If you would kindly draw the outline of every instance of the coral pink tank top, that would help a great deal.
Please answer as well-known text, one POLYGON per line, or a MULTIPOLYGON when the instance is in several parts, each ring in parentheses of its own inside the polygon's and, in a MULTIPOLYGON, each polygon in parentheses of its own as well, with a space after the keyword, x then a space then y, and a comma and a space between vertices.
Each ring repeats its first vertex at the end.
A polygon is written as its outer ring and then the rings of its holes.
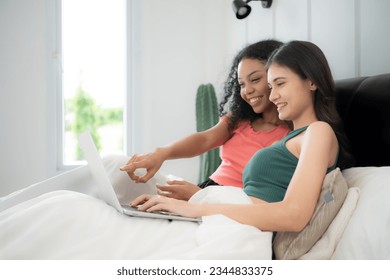
MULTIPOLYGON (((244 168, 253 155, 259 150, 270 145, 286 136, 291 131, 285 126, 279 126, 267 131, 254 131, 248 121, 242 121, 234 132, 232 137, 220 147, 220 154, 222 162, 215 172, 210 177, 210 179, 223 186, 234 186, 243 188, 242 175, 244 168)), ((223 117, 222 119, 227 122, 227 118, 223 117)))

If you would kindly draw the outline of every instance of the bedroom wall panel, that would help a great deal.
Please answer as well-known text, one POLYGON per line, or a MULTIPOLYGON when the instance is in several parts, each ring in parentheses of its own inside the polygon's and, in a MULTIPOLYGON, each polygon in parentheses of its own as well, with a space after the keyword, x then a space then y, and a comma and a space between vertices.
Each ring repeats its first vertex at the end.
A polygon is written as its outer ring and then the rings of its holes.
POLYGON ((259 38, 275 38, 275 28, 274 24, 275 13, 275 9, 271 8, 267 9, 262 8, 260 3, 251 2, 251 6, 253 7, 250 15, 247 19, 239 21, 233 17, 235 21, 244 22, 246 23, 246 34, 248 42, 254 42, 259 40, 259 38))
POLYGON ((294 1, 284 0, 274 0, 272 6, 270 16, 264 16, 265 10, 260 4, 255 2, 251 2, 252 12, 248 18, 242 21, 247 21, 247 41, 251 42, 269 37, 267 32, 258 28, 260 26, 272 26, 272 33, 275 38, 285 41, 295 39, 312 41, 320 46, 328 57, 335 78, 339 79, 365 75, 373 75, 390 71, 390 58, 386 55, 390 45, 390 38, 387 34, 390 26, 390 19, 387 14, 390 9, 390 1, 384 0, 365 1, 361 0, 347 0, 343 1, 333 0, 326 1, 312 0, 298 0, 294 1))
POLYGON ((274 9, 274 33, 275 37, 283 41, 294 40, 308 40, 308 16, 309 18, 308 9, 308 0, 296 0, 292 1, 288 0, 274 0, 273 3, 274 7, 270 7, 274 9))
MULTIPOLYGON (((195 100, 197 88, 201 83, 213 83, 216 89, 220 89, 221 82, 224 78, 226 38, 225 20, 226 10, 224 0, 212 1, 179 1, 175 0, 161 1, 148 1, 142 1, 142 11, 139 24, 141 31, 141 80, 135 80, 134 83, 141 83, 142 93, 132 93, 142 95, 142 110, 132 121, 142 123, 142 132, 136 134, 136 153, 143 153, 153 151, 156 147, 168 144, 196 131, 195 120, 195 100)), ((167 161, 163 166, 162 171, 182 177, 190 181, 197 182, 197 177, 199 166, 198 158, 173 161, 167 161)), ((137 65, 133 67, 138 70, 137 65)))
POLYGON ((26 1, 20 0, 0 0, 0 7, 0 126, 1 130, 0 145, 0 196, 7 194, 19 188, 44 179, 48 176, 47 171, 47 134, 46 69, 45 8, 45 0, 26 1))
POLYGON ((390 1, 386 0, 373 0, 371 1, 359 1, 358 11, 357 12, 359 28, 359 35, 358 39, 359 49, 359 55, 358 59, 360 64, 360 75, 372 75, 390 72, 390 57, 389 53, 390 47, 390 19, 389 15, 390 7, 390 1))
POLYGON ((347 0, 343 1, 333 0, 327 1, 311 1, 311 18, 310 39, 321 47, 327 57, 333 73, 336 78, 347 78, 358 75, 358 62, 356 61, 358 49, 357 40, 358 26, 355 24, 357 20, 355 0, 347 0))

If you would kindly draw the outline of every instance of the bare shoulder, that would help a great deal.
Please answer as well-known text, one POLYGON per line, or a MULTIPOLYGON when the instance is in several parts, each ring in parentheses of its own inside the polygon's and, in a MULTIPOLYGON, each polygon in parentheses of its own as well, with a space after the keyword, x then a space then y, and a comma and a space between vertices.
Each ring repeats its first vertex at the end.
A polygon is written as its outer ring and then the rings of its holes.
POLYGON ((317 121, 312 123, 308 126, 307 131, 308 132, 311 134, 317 135, 321 135, 323 136, 328 135, 330 136, 335 135, 333 130, 331 126, 326 122, 322 121, 317 121))
POLYGON ((316 121, 308 126, 306 136, 305 143, 318 151, 321 150, 334 150, 334 147, 337 147, 337 138, 335 133, 333 129, 327 122, 321 121, 316 121))

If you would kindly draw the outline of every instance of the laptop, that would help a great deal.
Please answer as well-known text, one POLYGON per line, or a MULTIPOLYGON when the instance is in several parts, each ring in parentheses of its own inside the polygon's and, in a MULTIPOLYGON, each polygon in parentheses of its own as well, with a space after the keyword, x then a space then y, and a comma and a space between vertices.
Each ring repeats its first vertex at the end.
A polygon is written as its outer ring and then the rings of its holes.
POLYGON ((116 195, 113 187, 107 174, 98 151, 89 131, 86 131, 79 135, 79 144, 90 169, 90 171, 98 189, 99 198, 105 201, 109 205, 113 207, 119 212, 130 216, 137 217, 154 218, 161 219, 176 220, 196 222, 201 222, 201 218, 191 218, 178 215, 163 211, 155 212, 148 212, 142 211, 128 205, 121 205, 116 195))

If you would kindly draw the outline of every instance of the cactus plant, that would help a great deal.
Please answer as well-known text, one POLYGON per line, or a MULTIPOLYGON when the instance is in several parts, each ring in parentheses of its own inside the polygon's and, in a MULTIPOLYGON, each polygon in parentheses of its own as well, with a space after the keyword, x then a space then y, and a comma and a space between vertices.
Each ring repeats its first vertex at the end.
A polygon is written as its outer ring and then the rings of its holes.
MULTIPOLYGON (((198 132, 206 130, 210 128, 215 125, 218 121, 217 104, 217 100, 214 88, 212 84, 203 84, 198 87, 196 98, 196 123, 198 132)), ((219 154, 219 148, 216 148, 205 153, 200 156, 200 161, 199 182, 202 182, 208 179, 209 177, 217 168, 220 165, 221 161, 219 154)))

